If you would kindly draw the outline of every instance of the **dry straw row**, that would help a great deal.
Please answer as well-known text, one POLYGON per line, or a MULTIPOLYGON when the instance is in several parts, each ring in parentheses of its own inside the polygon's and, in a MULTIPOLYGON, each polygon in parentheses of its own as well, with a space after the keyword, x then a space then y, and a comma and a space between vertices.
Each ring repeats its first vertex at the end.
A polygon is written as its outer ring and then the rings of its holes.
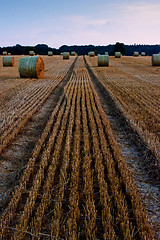
POLYGON ((80 218, 79 199, 79 193, 78 189, 79 185, 79 175, 81 159, 80 144, 80 131, 81 125, 80 114, 81 116, 80 107, 80 101, 81 95, 79 82, 78 84, 77 101, 75 123, 74 142, 71 164, 71 178, 70 187, 69 206, 70 210, 69 211, 69 215, 67 223, 67 235, 68 239, 78 239, 78 226, 77 224, 80 218))
POLYGON ((64 191, 66 190, 69 179, 66 179, 69 177, 67 173, 69 166, 70 162, 70 158, 71 146, 73 138, 72 136, 73 132, 73 128, 75 120, 74 116, 75 108, 75 104, 77 96, 77 82, 75 85, 73 84, 74 91, 73 96, 67 96, 69 97, 69 101, 73 101, 69 103, 71 104, 71 106, 68 104, 70 114, 69 119, 68 127, 66 136, 66 140, 63 155, 63 162, 60 170, 59 181, 58 186, 59 186, 56 192, 56 195, 54 211, 54 216, 52 219, 52 224, 51 233, 52 237, 58 237, 60 233, 60 228, 61 230, 63 226, 61 226, 61 221, 65 222, 65 217, 67 217, 62 214, 62 205, 65 198, 66 200, 66 196, 64 196, 64 191))
MULTIPOLYGON (((66 100, 65 98, 62 106, 57 117, 57 121, 49 139, 47 145, 42 154, 40 160, 41 160, 39 169, 35 176, 33 181, 32 186, 29 192, 29 196, 25 205, 24 208, 23 214, 21 216, 19 223, 20 224, 15 227, 19 230, 24 231, 28 228, 29 220, 32 216, 32 209, 34 208, 37 197, 38 192, 44 179, 44 174, 47 170, 48 168, 48 175, 50 176, 54 175, 55 168, 57 164, 57 153, 58 149, 57 147, 57 151, 55 151, 56 156, 53 155, 50 166, 48 166, 48 162, 50 161, 51 153, 58 131, 60 127, 60 123, 65 111, 66 105, 66 100)), ((16 232, 14 237, 19 240, 25 234, 23 233, 16 232)), ((49 177, 51 178, 50 180, 53 178, 49 177)))
MULTIPOLYGON (((105 127, 105 130, 109 139, 109 141, 112 147, 116 162, 117 162, 120 174, 123 182, 126 188, 126 192, 128 196, 132 203, 133 214, 134 214, 139 232, 140 237, 143 239, 154 239, 154 235, 152 227, 149 223, 142 205, 142 202, 134 184, 134 182, 130 172, 128 169, 126 164, 122 156, 115 140, 112 133, 110 125, 109 120, 107 120, 106 116, 102 108, 101 103, 100 105, 97 98, 95 98, 97 105, 102 113, 103 114, 101 119, 103 120, 103 123, 105 127)), ((96 91, 95 94, 97 94, 96 91)))
MULTIPOLYGON (((1 136, 4 132, 5 131, 10 128, 12 128, 12 124, 19 118, 23 116, 28 109, 29 107, 33 105, 33 103, 35 100, 37 95, 38 95, 44 91, 44 86, 40 84, 35 84, 37 85, 31 85, 28 87, 19 91, 20 95, 23 96, 24 100, 25 101, 20 101, 18 96, 12 103, 12 105, 8 106, 8 110, 9 114, 11 112, 13 113, 11 115, 4 115, 3 120, 4 118, 4 120, 0 127, 1 127, 1 136), (13 109, 15 109, 14 113, 13 110, 13 109)), ((59 82, 52 80, 47 82, 53 87, 56 87, 59 82)), ((48 87, 46 86, 47 91, 48 91, 48 87)), ((2 140, 2 136, 1 138, 1 140, 2 140)), ((23 88, 23 83, 22 86, 23 88)), ((26 82, 25 83, 26 85, 26 82)), ((21 85, 20 86, 21 88, 21 85)))
MULTIPOLYGON (((54 185, 54 177, 57 165, 59 160, 61 148, 63 140, 64 133, 66 128, 67 120, 69 112, 69 108, 67 106, 66 108, 63 117, 60 132, 56 141, 55 150, 52 157, 52 161, 51 164, 48 169, 48 175, 43 187, 43 194, 40 205, 38 207, 36 211, 34 219, 32 219, 31 226, 31 231, 35 234, 39 234, 41 231, 42 220, 44 215, 49 207, 50 207, 51 201, 51 195, 52 189, 54 185)), ((69 94, 69 103, 71 100, 73 91, 72 90, 69 94)), ((56 228, 53 229, 56 230, 56 228)))
MULTIPOLYGON (((6 210, 3 214, 0 221, 1 231, 1 238, 4 239, 5 239, 7 229, 13 220, 15 216, 15 212, 16 210, 23 193, 27 187, 30 180, 30 177, 34 170, 34 165, 38 158, 39 158, 40 150, 41 152, 44 145, 44 143, 50 134, 50 131, 55 118, 64 100, 64 96, 63 94, 60 100, 52 114, 49 120, 41 137, 38 141, 34 149, 32 156, 32 158, 30 158, 25 170, 19 182, 19 187, 14 190, 13 196, 6 210)), ((50 139, 49 149, 51 149, 53 145, 53 135, 50 139)), ((57 131, 55 129, 55 135, 57 131)), ((47 149, 46 153, 49 153, 47 149)), ((62 117, 63 113, 63 111, 61 114, 62 117)))
POLYGON ((56 87, 54 84, 51 88, 50 86, 39 88, 36 94, 36 91, 35 94, 29 99, 28 100, 25 105, 22 106, 22 110, 19 115, 19 118, 17 114, 16 114, 14 118, 12 118, 10 122, 5 126, 5 130, 3 134, 0 139, 1 143, 0 149, 0 153, 1 153, 5 150, 8 145, 18 134, 21 130, 32 117, 35 112, 36 114, 37 109, 44 103, 51 93, 56 87))
MULTIPOLYGON (((103 160, 101 160, 101 167, 103 170, 105 165, 108 172, 108 179, 110 183, 110 187, 112 192, 114 204, 115 205, 114 209, 115 213, 113 215, 113 207, 109 204, 111 202, 109 200, 110 198, 108 194, 106 198, 107 199, 109 203, 108 204, 111 206, 107 208, 107 211, 105 215, 112 211, 112 216, 116 215, 116 219, 114 219, 115 225, 120 225, 121 232, 118 234, 122 234, 123 238, 132 239, 134 230, 133 229, 131 224, 129 224, 129 220, 128 207, 121 189, 121 182, 115 170, 115 164, 113 161, 111 154, 106 147, 108 144, 106 141, 104 132, 103 131, 103 126, 101 121, 99 117, 101 114, 96 108, 93 94, 90 89, 89 93, 90 91, 91 107, 92 105, 95 121, 99 127, 99 134, 97 133, 99 135, 102 148, 103 155, 105 159, 105 161, 104 166, 102 164, 103 160)), ((111 233, 111 227, 113 228, 114 224, 113 221, 111 226, 108 225, 108 230, 107 234, 111 233)), ((112 236, 106 235, 106 240, 109 236, 114 238, 115 234, 112 230, 112 236)), ((99 165, 100 167, 100 163, 98 164, 97 162, 97 169, 99 165)), ((107 218, 105 221, 107 222, 107 218)))

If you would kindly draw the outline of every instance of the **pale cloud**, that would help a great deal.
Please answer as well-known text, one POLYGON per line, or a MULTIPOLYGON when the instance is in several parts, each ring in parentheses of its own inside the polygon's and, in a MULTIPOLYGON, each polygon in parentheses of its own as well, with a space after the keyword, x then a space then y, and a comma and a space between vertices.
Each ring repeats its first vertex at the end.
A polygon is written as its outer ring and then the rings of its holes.
POLYGON ((11 4, 10 9, 8 6, 7 1, 3 1, 2 7, 6 7, 8 15, 5 19, 6 11, 1 11, 0 18, 0 26, 1 32, 0 45, 3 46, 19 43, 23 45, 34 45, 38 43, 46 43, 50 46, 54 47, 58 47, 64 44, 71 45, 75 44, 80 45, 85 44, 104 45, 113 44, 117 41, 123 42, 126 44, 142 43, 143 44, 160 44, 160 0, 116 0, 112 1, 106 0, 95 1, 97 0, 65 1, 58 1, 49 0, 50 4, 42 4, 46 1, 41 1, 41 4, 34 4, 31 15, 27 18, 29 9, 25 8, 22 0, 19 5, 17 0, 16 11, 13 11, 15 4, 10 0, 11 4), (23 7, 25 10, 21 11, 23 7))
MULTIPOLYGON (((116 1, 112 4, 109 5, 105 2, 103 6, 99 6, 94 12, 90 11, 86 14, 84 13, 62 14, 58 16, 51 15, 47 18, 45 18, 40 22, 38 18, 32 25, 32 28, 28 27, 27 31, 22 34, 20 33, 24 31, 19 31, 19 35, 16 31, 12 35, 19 39, 19 43, 30 44, 36 44, 40 42, 45 43, 53 47, 58 47, 64 44, 71 45, 75 44, 80 45, 88 44, 103 45, 113 44, 118 41, 127 44, 141 43, 144 44, 155 44, 160 42, 160 5, 159 1, 155 1, 151 2, 142 0, 130 1, 126 0, 125 2, 116 1)), ((11 38, 14 40, 14 37, 11 38)))
POLYGON ((138 26, 137 27, 142 24, 147 26, 148 25, 159 25, 160 27, 160 3, 153 3, 139 2, 135 2, 131 4, 126 4, 118 7, 123 15, 122 21, 128 20, 127 24, 134 23, 138 26))
POLYGON ((98 19, 93 16, 93 17, 86 16, 80 15, 70 15, 72 16, 67 16, 61 19, 66 22, 67 21, 70 26, 74 27, 83 28, 87 28, 92 26, 93 27, 100 27, 105 25, 110 21, 105 18, 98 18, 98 19))

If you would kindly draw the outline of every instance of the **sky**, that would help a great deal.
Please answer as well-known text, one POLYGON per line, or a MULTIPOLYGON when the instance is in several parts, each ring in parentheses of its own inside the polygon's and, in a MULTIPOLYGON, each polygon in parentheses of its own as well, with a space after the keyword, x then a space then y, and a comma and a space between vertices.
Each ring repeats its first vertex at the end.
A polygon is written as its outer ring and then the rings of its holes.
POLYGON ((58 48, 63 45, 87 45, 92 44, 96 46, 114 44, 117 42, 121 42, 125 44, 160 44, 160 0, 89 0, 0 0, 0 47, 11 46, 18 44, 25 46, 34 46, 38 44, 47 44, 49 47, 58 48))

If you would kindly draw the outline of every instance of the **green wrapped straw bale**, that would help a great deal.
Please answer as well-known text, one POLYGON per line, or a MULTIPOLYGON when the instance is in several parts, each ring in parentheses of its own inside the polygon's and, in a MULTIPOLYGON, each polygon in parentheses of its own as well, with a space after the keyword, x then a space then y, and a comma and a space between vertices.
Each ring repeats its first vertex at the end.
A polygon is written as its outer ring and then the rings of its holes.
POLYGON ((33 51, 29 51, 29 55, 31 56, 34 56, 35 54, 35 52, 33 51))
POLYGON ((141 56, 145 56, 145 52, 141 52, 141 56))
POLYGON ((121 58, 121 52, 115 52, 115 58, 121 58))
POLYGON ((7 51, 3 51, 2 55, 3 53, 3 55, 7 55, 7 51))
POLYGON ((139 56, 139 52, 137 52, 135 51, 133 55, 134 57, 138 57, 139 56))
POLYGON ((87 54, 91 57, 94 57, 95 56, 95 52, 93 51, 91 51, 87 54))
POLYGON ((109 56, 107 55, 99 55, 98 58, 98 66, 109 66, 109 56))
POLYGON ((152 66, 160 66, 160 54, 153 54, 152 57, 152 66))
POLYGON ((53 52, 52 51, 48 51, 48 56, 53 56, 53 52))
POLYGON ((70 57, 70 53, 68 52, 63 52, 63 59, 69 59, 70 57))
POLYGON ((13 67, 14 65, 14 57, 10 56, 3 56, 3 67, 13 67))
POLYGON ((71 56, 76 56, 76 52, 74 51, 72 51, 71 54, 71 56))
POLYGON ((25 78, 43 78, 44 74, 44 63, 42 58, 38 56, 34 56, 30 57, 24 57, 20 59, 19 65, 19 69, 20 77, 25 78))

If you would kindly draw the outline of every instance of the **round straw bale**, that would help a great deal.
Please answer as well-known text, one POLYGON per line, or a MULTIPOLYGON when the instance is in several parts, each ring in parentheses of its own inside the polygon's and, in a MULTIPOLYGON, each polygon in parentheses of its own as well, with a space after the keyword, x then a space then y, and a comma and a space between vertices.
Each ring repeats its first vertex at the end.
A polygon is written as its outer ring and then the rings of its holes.
POLYGON ((63 59, 69 59, 70 57, 70 53, 68 52, 63 52, 63 59))
POLYGON ((53 56, 53 52, 52 51, 48 51, 48 56, 53 56))
POLYGON ((71 56, 76 56, 76 52, 74 51, 72 51, 71 54, 71 56))
POLYGON ((29 55, 31 56, 34 56, 35 54, 35 52, 33 51, 29 51, 29 55))
POLYGON ((3 55, 7 55, 7 51, 5 51, 4 50, 3 55))
POLYGON ((105 55, 109 55, 108 52, 105 52, 105 55))
POLYGON ((98 58, 98 66, 109 66, 109 56, 107 55, 99 55, 98 58))
POLYGON ((153 54, 152 57, 152 66, 160 66, 160 54, 153 54))
POLYGON ((20 77, 25 78, 43 78, 44 72, 44 63, 42 58, 38 56, 34 56, 30 57, 24 57, 20 59, 19 65, 19 69, 20 77))
POLYGON ((145 56, 145 52, 141 52, 141 56, 145 56))
POLYGON ((95 56, 95 52, 93 51, 91 51, 87 54, 91 57, 94 57, 95 56))
POLYGON ((115 52, 115 58, 121 58, 121 52, 115 52))
POLYGON ((10 56, 3 56, 3 67, 10 67, 8 66, 13 67, 14 65, 14 57, 10 56))
POLYGON ((138 57, 139 56, 139 52, 136 52, 136 50, 133 54, 134 57, 138 57))
POLYGON ((8 53, 8 55, 11 55, 11 53, 8 53))

